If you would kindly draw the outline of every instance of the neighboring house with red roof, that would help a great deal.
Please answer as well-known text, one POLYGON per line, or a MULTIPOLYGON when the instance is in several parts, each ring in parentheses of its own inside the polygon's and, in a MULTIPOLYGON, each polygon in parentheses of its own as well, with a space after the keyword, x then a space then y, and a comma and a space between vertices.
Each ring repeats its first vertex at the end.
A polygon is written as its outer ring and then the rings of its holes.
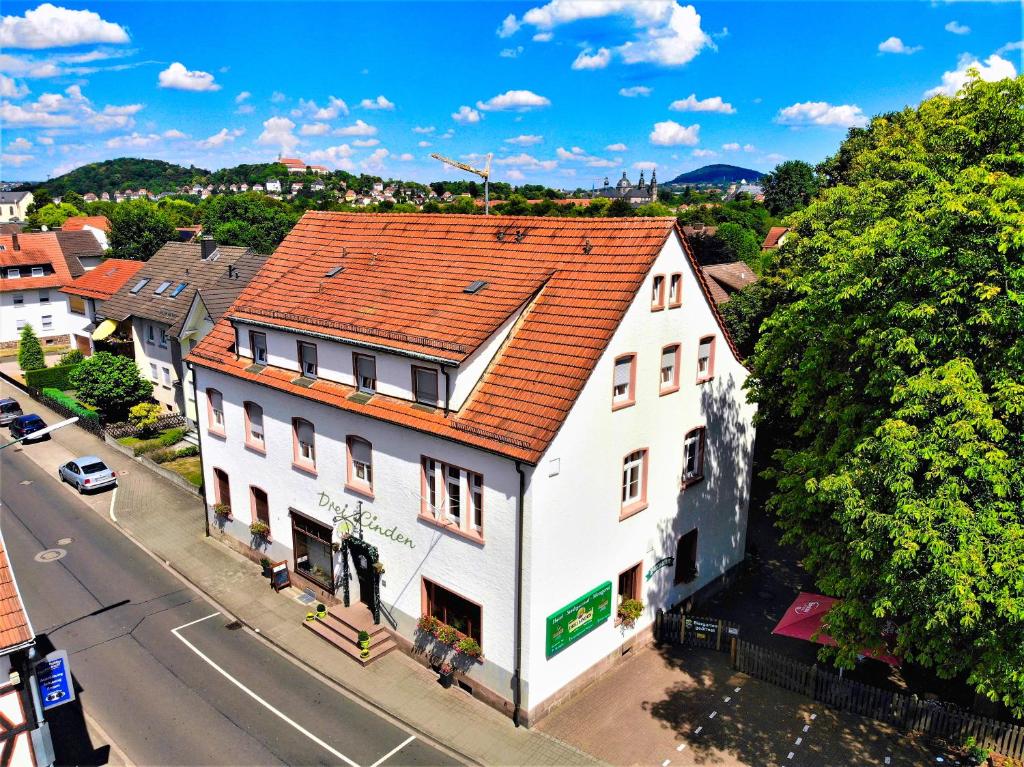
POLYGON ((702 266, 702 270, 708 279, 708 285, 712 296, 716 303, 720 305, 728 302, 735 293, 749 286, 758 280, 758 276, 751 267, 742 261, 723 263, 702 266))
POLYGON ((9 234, 0 236, 0 348, 13 348, 17 346, 21 331, 26 324, 31 324, 44 347, 69 344, 69 334, 87 322, 69 312, 68 297, 59 291, 84 270, 78 260, 67 258, 55 232, 9 234))
POLYGON ((317 175, 324 175, 330 171, 326 166, 318 165, 309 165, 300 159, 296 158, 285 158, 281 157, 277 162, 285 166, 289 173, 298 173, 305 174, 308 170, 317 175))
POLYGON ((106 259, 100 266, 75 279, 60 290, 69 297, 69 311, 78 316, 88 318, 88 324, 71 333, 71 344, 86 356, 90 356, 94 350, 92 334, 96 329, 103 314, 102 310, 103 302, 109 299, 115 294, 144 266, 144 262, 122 259, 106 259))
POLYGON ((95 237, 104 251, 110 248, 108 237, 111 231, 111 223, 106 216, 76 216, 67 218, 61 228, 64 232, 77 231, 88 231, 95 237))
POLYGON ((772 250, 781 246, 784 242, 790 230, 788 227, 777 226, 771 227, 762 245, 762 252, 772 250))
MULTIPOLYGON (((479 643, 484 656, 467 667, 463 680, 476 696, 530 723, 650 635, 656 609, 676 606, 714 585, 743 560, 754 432, 743 385, 747 375, 718 312, 708 284, 674 218, 569 218, 307 212, 187 360, 193 366, 210 522, 251 557, 287 562, 294 582, 327 602, 346 601, 376 622, 388 621, 404 648, 422 641, 416 621, 429 614, 479 643), (644 603, 634 627, 618 625, 616 607, 627 597, 644 603), (213 516, 214 504, 231 507, 230 521, 213 516), (270 528, 266 539, 249 531, 256 520, 270 528)), ((305 626, 344 647, 326 623, 305 626)))

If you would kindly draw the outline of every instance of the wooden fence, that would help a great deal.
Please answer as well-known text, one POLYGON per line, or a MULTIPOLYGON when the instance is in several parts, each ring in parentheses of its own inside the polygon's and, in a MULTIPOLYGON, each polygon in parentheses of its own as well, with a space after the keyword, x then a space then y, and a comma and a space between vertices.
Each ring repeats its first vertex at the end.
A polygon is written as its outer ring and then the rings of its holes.
POLYGON ((666 613, 660 610, 656 614, 654 633, 656 639, 660 642, 679 644, 686 646, 713 649, 720 651, 731 651, 731 639, 738 636, 739 628, 737 624, 719 619, 686 614, 666 613))
POLYGON ((976 715, 949 703, 919 699, 915 696, 885 690, 844 678, 830 670, 805 664, 737 638, 732 656, 734 668, 753 677, 809 697, 833 707, 890 724, 902 730, 919 732, 958 744, 973 736, 980 746, 1010 757, 1024 758, 1024 727, 976 715))

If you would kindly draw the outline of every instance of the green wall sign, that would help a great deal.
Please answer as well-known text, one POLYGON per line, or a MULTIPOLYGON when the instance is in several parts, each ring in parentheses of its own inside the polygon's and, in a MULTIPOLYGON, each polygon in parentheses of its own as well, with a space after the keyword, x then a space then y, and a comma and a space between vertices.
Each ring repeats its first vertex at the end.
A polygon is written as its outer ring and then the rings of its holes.
POLYGON ((612 595, 612 583, 608 581, 549 616, 546 622, 546 656, 551 657, 609 619, 611 615, 612 595))
POLYGON ((645 580, 649 581, 655 573, 664 568, 672 566, 674 563, 674 557, 668 557, 657 561, 645 575, 645 580))

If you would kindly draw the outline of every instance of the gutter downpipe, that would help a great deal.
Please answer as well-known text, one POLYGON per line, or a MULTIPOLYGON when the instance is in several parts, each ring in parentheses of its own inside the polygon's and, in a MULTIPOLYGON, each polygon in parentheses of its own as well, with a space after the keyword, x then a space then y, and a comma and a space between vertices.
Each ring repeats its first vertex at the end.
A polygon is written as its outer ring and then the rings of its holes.
POLYGON ((208 507, 205 480, 205 468, 203 454, 201 431, 199 423, 199 415, 198 396, 196 378, 196 369, 192 363, 186 362, 192 379, 193 399, 196 405, 197 413, 197 424, 196 433, 199 449, 201 476, 203 480, 202 491, 202 496, 204 503, 204 529, 205 537, 210 537, 209 511, 208 507))
POLYGON ((445 366, 441 366, 440 369, 445 381, 445 393, 444 416, 448 417, 450 410, 450 403, 451 389, 449 372, 445 366))
POLYGON ((517 504, 518 527, 516 543, 516 586, 515 609, 515 660, 513 697, 514 707, 512 720, 517 728, 521 726, 521 682, 522 626, 523 556, 525 476, 521 463, 517 460, 515 464, 516 471, 519 475, 519 494, 517 504))

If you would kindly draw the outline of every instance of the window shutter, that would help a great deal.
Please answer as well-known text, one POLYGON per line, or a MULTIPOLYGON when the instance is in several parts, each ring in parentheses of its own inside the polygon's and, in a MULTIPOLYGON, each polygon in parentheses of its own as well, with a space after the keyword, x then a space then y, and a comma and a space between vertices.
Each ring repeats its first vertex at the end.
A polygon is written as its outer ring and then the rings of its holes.
POLYGON ((300 420, 296 422, 296 429, 298 441, 301 443, 313 444, 314 440, 314 429, 311 423, 300 420))
POLYGON ((709 358, 710 356, 711 347, 712 339, 705 339, 700 342, 699 351, 699 358, 709 358))
POLYGON ((350 450, 352 459, 357 462, 369 465, 371 462, 371 448, 370 443, 358 438, 354 438, 350 440, 350 450))
POLYGON ((263 422, 263 413, 262 408, 257 405, 250 403, 248 406, 248 414, 251 428, 262 430, 263 422))
POLYGON ((416 376, 417 399, 433 403, 437 401, 438 395, 438 379, 435 371, 417 369, 416 376))
POLYGON ((628 357, 617 361, 615 365, 614 378, 614 386, 629 385, 631 379, 632 357, 628 357))
POLYGON ((357 359, 357 373, 360 378, 376 379, 375 368, 375 360, 373 357, 365 356, 359 356, 357 359))
POLYGON ((673 367, 675 363, 676 352, 676 348, 674 345, 663 350, 661 364, 662 368, 673 367))

